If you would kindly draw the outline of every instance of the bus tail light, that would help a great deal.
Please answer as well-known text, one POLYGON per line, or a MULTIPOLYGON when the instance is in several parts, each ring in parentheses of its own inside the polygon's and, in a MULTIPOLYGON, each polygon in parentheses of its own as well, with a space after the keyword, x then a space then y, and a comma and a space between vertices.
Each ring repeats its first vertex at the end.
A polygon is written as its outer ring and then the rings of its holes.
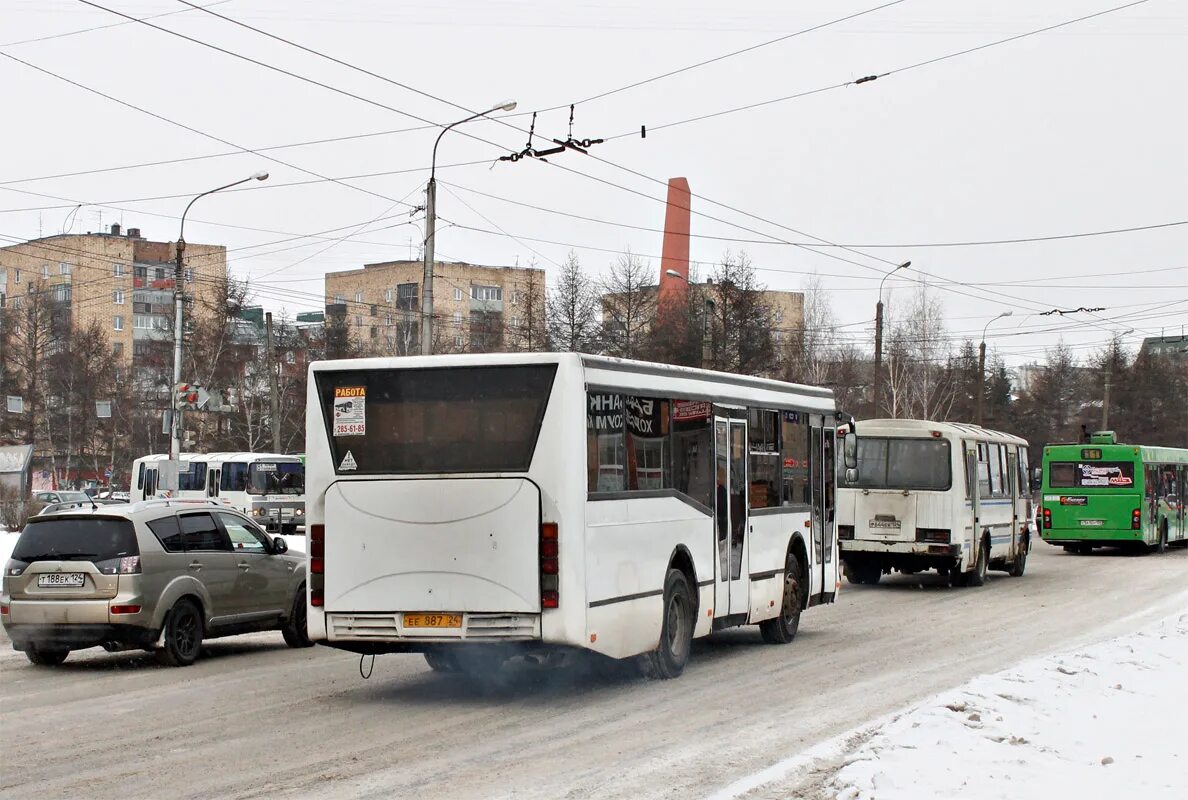
POLYGON ((951 540, 951 533, 949 529, 940 529, 918 528, 916 531, 916 541, 937 544, 949 544, 951 540))
POLYGON ((1131 529, 1134 530, 1141 530, 1142 526, 1141 509, 1136 507, 1132 512, 1131 529))
POLYGON ((315 524, 310 526, 310 570, 312 574, 320 575, 324 574, 324 525, 320 524, 315 524))
POLYGON ((559 609, 559 545, 558 524, 545 522, 541 524, 539 549, 541 598, 541 609, 559 609))
POLYGON ((325 529, 324 524, 317 523, 309 525, 309 546, 310 554, 309 573, 310 605, 314 607, 324 607, 324 577, 325 529))
POLYGON ((1043 525, 1044 529, 1052 529, 1052 513, 1050 509, 1044 507, 1043 512, 1043 525))

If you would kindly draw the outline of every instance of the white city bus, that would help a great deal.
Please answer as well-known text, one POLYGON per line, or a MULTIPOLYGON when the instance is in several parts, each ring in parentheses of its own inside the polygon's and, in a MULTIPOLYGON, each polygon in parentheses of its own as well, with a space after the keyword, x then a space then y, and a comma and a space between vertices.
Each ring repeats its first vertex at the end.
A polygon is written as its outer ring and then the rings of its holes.
POLYGON ((758 624, 766 641, 787 642, 795 635, 803 608, 833 601, 839 582, 834 523, 834 454, 838 417, 830 391, 757 378, 578 354, 496 354, 364 359, 311 364, 306 439, 310 568, 308 627, 314 641, 358 653, 422 652, 433 669, 451 671, 496 663, 515 652, 581 647, 620 659, 643 654, 649 671, 663 678, 681 674, 692 639, 732 625, 758 624))
MULTIPOLYGON (((304 492, 304 464, 301 456, 265 453, 228 452, 224 453, 184 453, 179 456, 178 489, 174 496, 185 499, 214 498, 254 518, 270 532, 292 535, 304 522, 305 501, 304 492)), ((161 463, 169 460, 168 454, 155 454, 136 459, 133 463, 130 493, 131 502, 164 495, 160 473, 161 463)))
POLYGON ((1032 524, 1027 442, 1021 438, 972 425, 903 419, 862 420, 858 440, 858 479, 850 484, 839 474, 838 533, 845 576, 853 583, 874 584, 893 569, 908 574, 932 569, 949 576, 954 585, 982 586, 988 569, 1004 570, 1017 577, 1024 574, 1032 524))

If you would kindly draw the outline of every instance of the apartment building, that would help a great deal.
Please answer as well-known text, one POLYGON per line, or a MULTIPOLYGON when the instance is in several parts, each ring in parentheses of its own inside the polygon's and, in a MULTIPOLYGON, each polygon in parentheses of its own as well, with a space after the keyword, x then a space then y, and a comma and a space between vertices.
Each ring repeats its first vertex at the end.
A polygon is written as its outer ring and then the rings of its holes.
MULTIPOLYGON (((96 321, 106 333, 114 353, 130 367, 147 357, 169 347, 173 334, 174 243, 146 240, 137 227, 123 231, 120 224, 112 224, 108 232, 56 235, 0 248, 0 308, 20 309, 32 293, 47 292, 56 324, 81 329, 96 321)), ((226 251, 224 246, 187 243, 184 268, 185 291, 194 299, 186 313, 200 314, 218 304, 227 274, 226 251)))
MULTIPOLYGON (((545 316, 545 272, 537 268, 479 266, 460 262, 437 262, 434 271, 434 352, 483 352, 542 349, 544 342, 545 316)), ((330 273, 324 278, 327 310, 344 316, 353 336, 366 351, 377 354, 406 355, 419 353, 423 272, 423 262, 399 260, 366 265, 361 269, 330 273)))

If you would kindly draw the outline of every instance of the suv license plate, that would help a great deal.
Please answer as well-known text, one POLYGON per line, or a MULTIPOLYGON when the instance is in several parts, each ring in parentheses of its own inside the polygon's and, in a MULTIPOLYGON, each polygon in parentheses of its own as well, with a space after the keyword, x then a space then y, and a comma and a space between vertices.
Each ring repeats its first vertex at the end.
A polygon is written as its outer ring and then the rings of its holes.
POLYGON ((404 628, 462 628, 462 614, 457 614, 405 613, 403 619, 404 628))
POLYGON ((38 586, 43 587, 80 587, 84 586, 84 573, 44 573, 39 575, 38 580, 38 586))

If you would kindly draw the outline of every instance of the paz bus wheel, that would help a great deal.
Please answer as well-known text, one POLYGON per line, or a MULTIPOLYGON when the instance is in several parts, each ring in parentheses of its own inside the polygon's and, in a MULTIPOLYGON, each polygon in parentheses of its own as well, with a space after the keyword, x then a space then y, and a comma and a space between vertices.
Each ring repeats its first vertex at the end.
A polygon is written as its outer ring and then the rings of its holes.
POLYGON ((681 675, 689 659, 694 622, 695 606, 688 580, 680 570, 669 568, 665 581, 662 625, 659 644, 647 657, 647 671, 653 678, 672 679, 681 675))
POLYGON ((785 644, 791 642, 797 633, 803 604, 803 588, 801 584, 801 573, 799 561, 794 553, 789 553, 786 558, 785 577, 782 605, 778 617, 760 622, 760 632, 765 642, 772 644, 785 644))
POLYGON ((1152 548, 1153 552, 1157 554, 1163 554, 1166 552, 1168 543, 1168 525, 1165 519, 1160 528, 1159 534, 1157 542, 1152 548))
POLYGON ((1024 539, 1014 561, 1011 565, 1008 574, 1012 577, 1022 577, 1025 571, 1029 547, 1029 537, 1024 539))

